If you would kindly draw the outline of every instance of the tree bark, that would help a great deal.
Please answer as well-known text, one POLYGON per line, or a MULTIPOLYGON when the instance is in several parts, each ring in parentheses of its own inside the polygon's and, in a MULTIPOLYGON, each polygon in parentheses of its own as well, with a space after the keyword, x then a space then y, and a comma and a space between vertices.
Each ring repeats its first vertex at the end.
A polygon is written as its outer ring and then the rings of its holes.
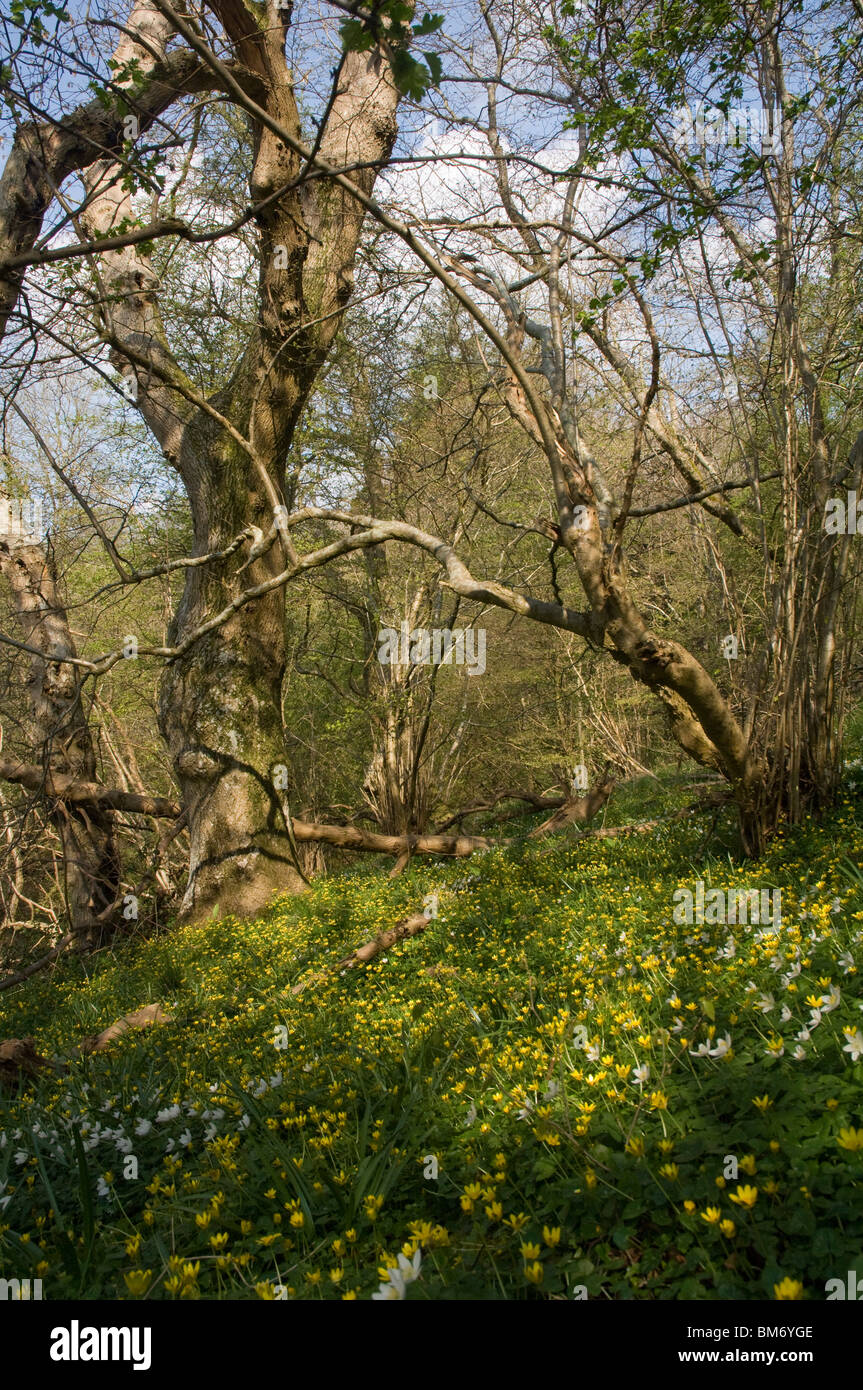
MULTIPOLYGON (((0 571, 9 583, 24 641, 32 648, 29 689, 30 737, 40 759, 35 780, 49 788, 55 780, 93 783, 96 778, 96 754, 73 665, 68 662, 77 655, 60 593, 53 554, 33 538, 0 535, 0 571)), ((81 944, 96 944, 101 931, 98 919, 115 900, 120 874, 119 861, 110 809, 104 805, 54 800, 50 813, 62 845, 67 910, 72 931, 81 944)))

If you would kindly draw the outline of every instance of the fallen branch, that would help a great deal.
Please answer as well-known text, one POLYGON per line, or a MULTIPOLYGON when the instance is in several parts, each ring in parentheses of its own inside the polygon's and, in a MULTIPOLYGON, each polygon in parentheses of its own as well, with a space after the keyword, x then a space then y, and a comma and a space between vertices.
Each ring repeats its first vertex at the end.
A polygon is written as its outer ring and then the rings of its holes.
POLYGON ((368 942, 358 948, 326 971, 319 973, 292 987, 292 994, 297 995, 311 984, 320 983, 333 973, 343 971, 371 961, 382 951, 390 948, 399 941, 419 934, 427 927, 429 919, 420 911, 403 919, 392 928, 378 935, 368 942))
POLYGON ((297 842, 321 841, 338 847, 390 854, 400 858, 406 851, 457 857, 465 857, 477 851, 492 849, 492 843, 484 837, 463 835, 451 836, 436 834, 397 836, 362 830, 354 826, 321 825, 292 819, 292 826, 297 842))
MULTIPOLYGON (((13 1038, 0 1042, 0 1083, 16 1087, 23 1077, 33 1077, 46 1070, 63 1072, 68 1068, 61 1058, 50 1059, 38 1053, 32 1036, 21 1039, 13 1038)), ((112 1043, 129 1031, 171 1022, 173 1018, 158 1004, 150 1004, 122 1017, 99 1034, 88 1036, 72 1049, 72 1054, 87 1055, 106 1050, 112 1043)))
POLYGON ((88 804, 119 811, 175 819, 180 815, 181 808, 169 799, 104 786, 98 783, 80 782, 70 775, 54 774, 39 765, 24 763, 18 760, 0 759, 0 778, 52 799, 78 804, 88 804))
POLYGON ((452 814, 437 827, 437 833, 443 832, 469 815, 490 810, 506 799, 526 802, 537 810, 553 810, 562 806, 567 798, 562 796, 546 797, 527 791, 503 790, 488 801, 475 803, 452 814))
POLYGON ((529 834, 528 839, 538 838, 560 829, 569 824, 584 824, 591 820, 611 797, 616 785, 606 769, 603 779, 593 791, 582 797, 568 796, 562 806, 547 820, 529 834))

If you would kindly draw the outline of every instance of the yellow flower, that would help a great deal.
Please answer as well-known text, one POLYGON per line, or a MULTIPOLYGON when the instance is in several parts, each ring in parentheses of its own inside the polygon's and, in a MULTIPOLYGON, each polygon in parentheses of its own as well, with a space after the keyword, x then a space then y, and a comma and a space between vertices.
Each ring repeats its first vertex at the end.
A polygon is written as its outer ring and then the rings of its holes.
POLYGON ((666 1163, 659 1168, 659 1175, 665 1177, 672 1181, 677 1179, 679 1175, 679 1166, 675 1163, 666 1163))
POLYGON ((696 1209, 696 1203, 690 1199, 687 1199, 683 1204, 684 1208, 688 1214, 692 1214, 696 1209))
POLYGON ((666 1094, 660 1091, 653 1091, 650 1096, 650 1108, 654 1110, 666 1110, 668 1107, 668 1098, 666 1094))
POLYGON ((739 1168, 748 1176, 754 1176, 756 1169, 756 1160, 753 1154, 746 1154, 739 1161, 739 1168))
POLYGON ((274 1301, 275 1297, 274 1290, 274 1286, 269 1281, 263 1281, 255 1284, 255 1291, 260 1299, 264 1301, 274 1301))
POLYGON ((561 1228, 557 1227, 551 1228, 544 1224, 543 1231, 543 1240, 550 1248, 554 1248, 559 1244, 561 1237, 561 1228))
POLYGON ((802 1299, 804 1290, 801 1282, 794 1280, 789 1277, 785 1277, 781 1282, 773 1286, 774 1300, 798 1300, 802 1299))
POLYGON ((221 1250, 228 1244, 230 1237, 225 1231, 220 1233, 216 1233, 210 1237, 209 1243, 215 1251, 221 1250))
POLYGON ((837 1139, 837 1144, 844 1150, 851 1152, 863 1151, 863 1129, 846 1128, 840 1130, 837 1139))
MULTIPOLYGON (((298 1229, 303 1227, 305 1222, 305 1218, 302 1212, 294 1211, 290 1217, 290 1225, 293 1227, 298 1229)), ((370 1220, 375 1218, 370 1216, 370 1220)))
POLYGON ((709 1206, 705 1211, 701 1213, 701 1219, 710 1225, 716 1224, 720 1221, 721 1213, 719 1208, 709 1206))
POLYGON ((515 1214, 511 1214, 505 1218, 504 1223, 510 1227, 514 1233, 520 1232, 528 1222, 528 1216, 522 1212, 515 1214))
POLYGON ((625 1146, 625 1152, 631 1156, 636 1157, 642 1157, 645 1152, 645 1145, 644 1140, 640 1137, 635 1137, 628 1140, 625 1146))
MULTIPOLYGON (((369 1194, 365 1197, 364 1202, 365 1213, 368 1220, 373 1223, 379 1214, 384 1202, 383 1196, 369 1194)), ((295 1224, 292 1217, 292 1224, 295 1224)))
POLYGON ((766 1093, 764 1096, 753 1098, 753 1104, 763 1113, 774 1104, 772 1100, 766 1093))
POLYGON ((727 1238, 731 1238, 735 1232, 735 1225, 733 1221, 727 1218, 719 1222, 719 1231, 727 1238))
POLYGON ((131 1259, 135 1259, 139 1252, 142 1241, 141 1233, 137 1233, 125 1243, 125 1249, 127 1256, 131 1259))
POLYGON ((544 1272, 542 1264, 538 1261, 536 1261, 530 1265, 526 1264, 524 1268, 524 1273, 529 1282, 538 1285, 543 1281, 544 1272))
POLYGON ((489 1220, 499 1221, 503 1214, 503 1206, 498 1200, 485 1206, 485 1212, 489 1220))
POLYGON ((738 1185, 735 1193, 729 1193, 730 1200, 736 1204, 751 1209, 755 1205, 758 1193, 758 1188, 748 1185, 738 1185))
POLYGON ((541 1252, 540 1245, 526 1242, 520 1245, 520 1252, 525 1262, 538 1260, 541 1252))
POLYGON ((129 1291, 133 1296, 142 1296, 149 1288, 152 1277, 152 1272, 150 1269, 144 1270, 138 1269, 127 1272, 124 1276, 124 1280, 129 1291))

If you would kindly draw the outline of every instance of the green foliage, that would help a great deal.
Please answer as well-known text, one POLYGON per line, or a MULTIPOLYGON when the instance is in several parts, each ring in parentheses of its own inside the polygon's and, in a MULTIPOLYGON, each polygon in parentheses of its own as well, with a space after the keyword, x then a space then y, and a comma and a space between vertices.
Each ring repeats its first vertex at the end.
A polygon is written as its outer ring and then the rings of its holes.
POLYGON ((4 1035, 35 1035, 40 1052, 67 1054, 81 1033, 155 997, 169 1007, 174 1023, 136 1035, 5 1102, 0 1160, 0 1248, 4 1264, 42 1277, 48 1297, 369 1297, 389 1267, 421 1250, 420 1278, 406 1286, 408 1299, 579 1297, 708 1299, 824 1298, 826 1280, 860 1267, 863 1232, 860 1070, 845 1042, 860 1030, 863 996, 856 964, 863 932, 863 803, 848 795, 830 820, 778 836, 759 866, 694 858, 705 828, 697 821, 616 841, 560 839, 454 863, 424 863, 393 882, 365 868, 317 882, 303 899, 279 899, 256 921, 213 920, 101 958, 87 976, 81 961, 2 998, 4 1035), (781 885, 782 921, 777 927, 702 928, 673 922, 672 894, 699 877, 713 886, 781 885), (421 935, 351 972, 332 968, 353 945, 397 920, 430 890, 440 894, 440 914, 421 935), (713 1058, 705 1050, 727 1034, 731 1049, 713 1058), (130 1143, 139 1175, 120 1175, 130 1143), (736 951, 718 957, 731 931, 736 951))
POLYGON ((413 8, 399 0, 383 0, 356 17, 341 21, 340 30, 344 52, 366 52, 379 44, 387 48, 395 82, 400 92, 415 100, 420 100, 428 89, 439 84, 442 76, 440 56, 433 52, 423 52, 424 63, 414 58, 407 48, 413 39, 431 35, 443 25, 444 17, 426 12, 419 23, 412 24, 413 8))

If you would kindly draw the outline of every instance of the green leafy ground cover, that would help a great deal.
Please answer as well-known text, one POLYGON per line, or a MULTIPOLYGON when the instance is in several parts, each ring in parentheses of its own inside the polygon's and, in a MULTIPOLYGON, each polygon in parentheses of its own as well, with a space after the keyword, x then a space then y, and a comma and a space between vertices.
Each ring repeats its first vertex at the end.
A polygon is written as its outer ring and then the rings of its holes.
POLYGON ((0 1099, 0 1267, 6 1277, 41 1277, 45 1298, 353 1298, 824 1299, 827 1280, 863 1270, 863 876, 863 802, 853 784, 831 818, 776 837, 766 858, 753 867, 721 849, 702 852, 710 821, 698 816, 618 839, 531 841, 458 862, 418 863, 394 882, 367 864, 316 883, 303 899, 281 898, 255 921, 214 920, 60 967, 0 996, 0 1037, 33 1035, 40 1053, 67 1057, 77 1041, 148 1001, 163 1004, 175 1021, 137 1034, 0 1099), (701 879, 708 888, 781 887, 782 921, 767 926, 677 923, 673 894, 701 879), (438 894, 439 914, 423 933, 353 971, 332 968, 355 946, 416 908, 430 891, 438 894))

